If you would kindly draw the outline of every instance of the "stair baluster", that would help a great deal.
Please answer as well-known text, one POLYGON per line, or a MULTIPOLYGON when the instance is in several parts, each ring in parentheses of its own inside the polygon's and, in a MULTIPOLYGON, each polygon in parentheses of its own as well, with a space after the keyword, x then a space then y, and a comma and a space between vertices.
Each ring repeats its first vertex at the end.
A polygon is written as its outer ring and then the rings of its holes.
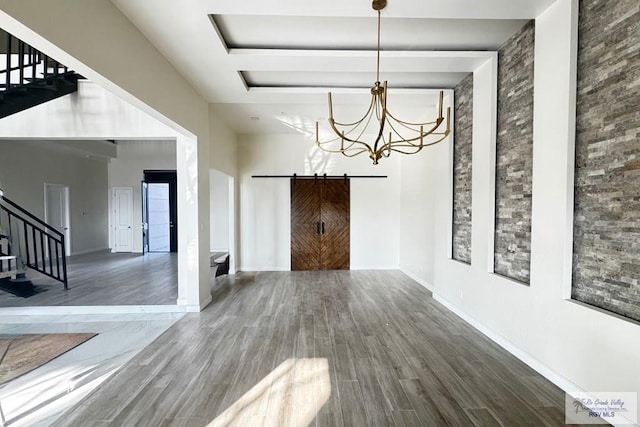
POLYGON ((16 270, 23 270, 27 267, 63 283, 64 289, 68 289, 65 236, 53 227, 47 224, 4 196, 0 196, 0 227, 5 222, 1 219, 6 218, 7 230, 6 234, 9 242, 9 253, 5 253, 0 249, 0 255, 13 257, 16 264, 16 270))
POLYGON ((77 91, 77 81, 82 77, 54 59, 47 56, 31 46, 0 29, 0 39, 6 37, 6 45, 5 60, 0 63, 0 118, 10 115, 34 106, 71 93, 77 91))

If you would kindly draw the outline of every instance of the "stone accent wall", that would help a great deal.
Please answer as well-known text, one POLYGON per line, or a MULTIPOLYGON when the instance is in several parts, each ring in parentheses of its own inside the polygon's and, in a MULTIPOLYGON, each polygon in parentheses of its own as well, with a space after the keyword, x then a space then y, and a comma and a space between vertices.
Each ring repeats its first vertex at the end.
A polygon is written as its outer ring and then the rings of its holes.
POLYGON ((454 89, 454 147, 453 170, 453 208, 452 255, 453 259, 470 264, 471 260, 471 233, 472 203, 472 136, 473 114, 473 74, 468 74, 454 89))
POLYGON ((575 188, 573 276, 572 298, 636 320, 640 321, 640 7, 637 0, 580 0, 578 74, 575 188))
POLYGON ((528 285, 530 272, 531 214, 532 178, 534 50, 535 23, 533 19, 507 41, 498 51, 498 103, 496 161, 496 196, 495 245, 494 272, 528 285))

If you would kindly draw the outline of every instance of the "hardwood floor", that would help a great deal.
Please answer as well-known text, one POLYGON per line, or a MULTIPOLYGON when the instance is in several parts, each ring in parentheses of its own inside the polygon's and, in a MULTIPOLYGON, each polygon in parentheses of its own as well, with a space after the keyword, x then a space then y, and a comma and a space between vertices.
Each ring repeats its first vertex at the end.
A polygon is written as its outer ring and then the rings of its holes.
POLYGON ((0 307, 68 306, 115 305, 175 305, 177 300, 177 253, 161 253, 139 254, 111 253, 106 250, 68 258, 69 290, 65 291, 60 283, 29 269, 27 276, 37 286, 47 290, 27 298, 18 297, 0 290, 0 307))
POLYGON ((215 426, 230 425, 399 426, 547 426, 564 425, 564 395, 562 391, 433 300, 429 292, 400 272, 335 271, 331 272, 295 272, 243 273, 219 281, 213 291, 214 301, 204 312, 186 315, 59 421, 59 426, 215 426))

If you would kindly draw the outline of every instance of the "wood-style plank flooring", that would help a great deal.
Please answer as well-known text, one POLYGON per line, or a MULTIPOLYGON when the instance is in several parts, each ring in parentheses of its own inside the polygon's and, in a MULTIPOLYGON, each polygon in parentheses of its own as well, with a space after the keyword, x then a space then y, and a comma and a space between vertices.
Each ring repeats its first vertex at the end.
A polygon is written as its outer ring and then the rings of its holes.
POLYGON ((400 272, 341 271, 337 272, 296 272, 242 273, 219 280, 212 292, 215 300, 204 312, 186 315, 59 421, 59 426, 224 426, 228 425, 317 426, 564 426, 564 393, 432 299, 429 292, 400 272))
POLYGON ((69 288, 66 292, 61 283, 31 270, 27 271, 27 277, 37 286, 47 290, 27 298, 18 297, 0 290, 0 307, 80 306, 103 305, 175 305, 177 300, 177 253, 153 253, 145 254, 111 253, 107 250, 68 258, 68 276, 69 288))

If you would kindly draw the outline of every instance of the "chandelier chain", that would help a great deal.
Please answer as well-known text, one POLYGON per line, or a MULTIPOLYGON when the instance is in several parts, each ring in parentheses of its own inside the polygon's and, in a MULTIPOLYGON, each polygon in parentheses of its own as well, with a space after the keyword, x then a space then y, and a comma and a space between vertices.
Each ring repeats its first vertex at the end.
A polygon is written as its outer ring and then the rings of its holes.
POLYGON ((381 14, 380 10, 377 10, 378 14, 377 35, 377 59, 376 78, 376 82, 380 82, 380 56, 381 34, 381 14))

